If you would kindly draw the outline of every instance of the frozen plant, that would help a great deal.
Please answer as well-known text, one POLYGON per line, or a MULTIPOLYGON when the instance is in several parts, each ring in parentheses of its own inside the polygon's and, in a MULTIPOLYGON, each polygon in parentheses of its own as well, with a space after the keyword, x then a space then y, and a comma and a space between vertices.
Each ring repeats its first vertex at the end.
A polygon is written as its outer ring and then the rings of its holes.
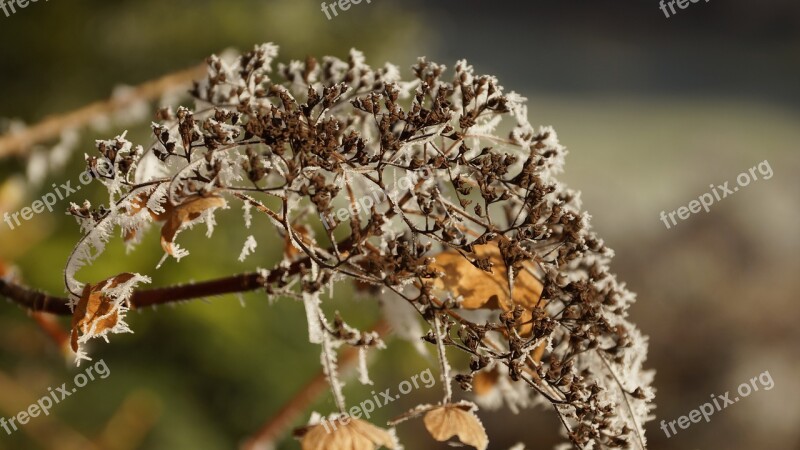
POLYGON ((566 152, 552 127, 535 128, 528 122, 526 99, 501 87, 495 77, 478 75, 465 61, 459 61, 449 75, 444 66, 420 58, 407 81, 392 64, 373 70, 355 49, 346 61, 331 57, 274 65, 279 48, 267 43, 235 59, 208 58, 208 75, 194 85, 195 108, 161 109, 152 125, 153 141, 138 146, 123 135, 97 143, 98 154, 86 158, 90 170, 103 163, 115 169, 97 180, 109 190, 107 206, 72 205, 70 211, 84 232, 65 268, 68 303, 22 288, 8 279, 0 283, 1 292, 30 309, 73 315, 73 345, 80 358, 88 358, 80 348, 90 338, 129 331, 124 319, 127 310, 209 295, 262 289, 270 297, 294 297, 305 304, 310 342, 320 345, 322 365, 338 409, 329 418, 338 428, 323 432, 318 413, 297 433, 304 449, 348 449, 401 448, 394 432, 360 420, 349 420, 337 366, 337 349, 350 346, 363 352, 385 346, 378 333, 357 330, 324 308, 335 284, 349 280, 392 307, 388 320, 418 316, 416 324, 407 322, 402 329, 429 329, 409 338, 426 341, 438 356, 444 396, 437 405, 421 405, 392 422, 392 426, 420 416, 434 440, 453 440, 484 450, 490 441, 476 413, 480 404, 486 411, 503 403, 516 412, 540 404, 554 409, 572 446, 580 449, 645 448, 644 425, 653 406, 652 372, 643 369, 648 341, 626 317, 634 296, 608 269, 613 253, 592 230, 577 193, 558 181, 566 152), (148 291, 136 287, 150 279, 142 274, 121 274, 104 281, 85 283, 76 279, 77 270, 100 257, 111 237, 119 233, 132 248, 153 225, 160 227, 163 258, 183 259, 190 251, 178 245, 179 232, 203 222, 212 238, 217 214, 240 214, 249 236, 233 257, 245 261, 277 240, 288 244, 282 262, 271 269, 196 284, 148 291), (447 354, 462 351, 472 358, 468 367, 451 367, 447 354), (256 230, 253 215, 264 215, 272 226, 256 230), (457 399, 452 387, 460 387, 471 400, 457 399))

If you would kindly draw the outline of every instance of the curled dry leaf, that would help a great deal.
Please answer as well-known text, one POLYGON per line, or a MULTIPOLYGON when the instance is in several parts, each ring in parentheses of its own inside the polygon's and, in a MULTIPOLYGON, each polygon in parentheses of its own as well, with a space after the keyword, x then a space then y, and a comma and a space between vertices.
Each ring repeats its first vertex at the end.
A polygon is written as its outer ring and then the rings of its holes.
POLYGON ((524 270, 516 271, 514 280, 513 299, 511 297, 509 288, 507 270, 498 247, 495 243, 474 246, 476 257, 491 263, 490 271, 483 270, 475 266, 461 254, 455 251, 447 251, 436 255, 433 268, 444 272, 444 276, 437 280, 437 287, 444 288, 464 298, 461 307, 467 309, 479 309, 484 308, 510 310, 515 305, 520 305, 528 309, 534 308, 539 301, 542 291, 542 283, 534 276, 532 263, 523 264, 524 270))
POLYGON ((71 347, 74 352, 79 353, 79 344, 95 337, 104 337, 109 333, 116 333, 129 332, 130 330, 124 320, 124 315, 127 310, 125 303, 127 296, 124 291, 132 289, 134 283, 146 280, 146 278, 130 273, 123 273, 93 285, 86 284, 73 312, 71 339, 71 347), (125 289, 115 291, 121 287, 125 289))
POLYGON ((147 209, 151 217, 155 221, 164 221, 173 212, 174 208, 168 201, 162 204, 163 211, 158 212, 154 211, 147 206, 152 193, 141 193, 132 200, 131 199, 128 214, 132 216, 144 209, 147 209))
POLYGON ((301 441, 302 450, 375 450, 382 447, 390 449, 398 448, 397 440, 393 434, 386 430, 375 426, 365 421, 357 419, 344 419, 338 418, 321 424, 312 425, 303 429, 298 433, 301 441))
MULTIPOLYGON (((163 211, 154 211, 147 206, 152 193, 142 192, 131 200, 126 213, 130 216, 134 216, 144 209, 146 208, 152 220, 156 222, 163 222, 172 214, 174 207, 167 201, 162 205, 163 211)), ((126 230, 124 237, 125 242, 133 241, 137 234, 137 229, 126 230)))
POLYGON ((191 197, 173 209, 168 215, 166 222, 162 228, 161 237, 161 244, 165 252, 172 256, 176 256, 176 248, 173 243, 176 236, 183 227, 199 218, 206 212, 218 208, 225 207, 228 203, 221 197, 216 195, 206 196, 207 197, 199 196, 191 197))
POLYGON ((467 404, 451 404, 438 407, 426 413, 424 417, 424 425, 436 441, 445 442, 456 436, 461 443, 472 446, 479 450, 485 450, 488 446, 488 437, 482 424, 473 411, 475 406, 467 404))

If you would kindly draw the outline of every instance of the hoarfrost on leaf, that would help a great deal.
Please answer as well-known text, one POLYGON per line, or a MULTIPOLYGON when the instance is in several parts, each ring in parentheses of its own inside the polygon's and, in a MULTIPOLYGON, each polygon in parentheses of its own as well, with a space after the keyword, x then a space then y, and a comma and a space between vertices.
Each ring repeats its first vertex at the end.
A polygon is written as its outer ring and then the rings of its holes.
POLYGON ((244 262, 244 260, 254 252, 257 246, 257 243, 254 237, 251 234, 246 240, 244 244, 243 248, 238 259, 240 262, 244 262))

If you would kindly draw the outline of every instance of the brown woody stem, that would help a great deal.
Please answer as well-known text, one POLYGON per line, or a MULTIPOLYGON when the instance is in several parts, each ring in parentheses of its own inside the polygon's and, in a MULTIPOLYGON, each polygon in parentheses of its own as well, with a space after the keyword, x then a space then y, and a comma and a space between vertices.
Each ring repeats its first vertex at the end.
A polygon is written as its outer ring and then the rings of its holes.
MULTIPOLYGON (((130 304, 132 309, 140 309, 165 304, 213 296, 254 291, 276 282, 284 275, 289 275, 299 272, 305 264, 303 259, 291 265, 288 269, 272 271, 266 277, 258 273, 248 273, 197 283, 159 288, 136 290, 131 297, 130 304)), ((26 309, 36 312, 42 312, 64 316, 72 315, 69 305, 69 299, 61 297, 54 297, 44 293, 0 279, 0 296, 5 297, 26 309)))
MULTIPOLYGON (((196 283, 166 287, 135 290, 130 299, 130 305, 132 309, 139 309, 188 300, 234 293, 240 293, 254 291, 278 282, 285 276, 293 276, 312 265, 308 256, 294 262, 287 268, 279 268, 270 272, 265 276, 260 273, 247 273, 196 283)), ((43 312, 57 315, 68 316, 72 315, 69 305, 69 299, 61 297, 55 297, 11 282, 0 278, 0 297, 5 297, 26 309, 36 312, 43 312)), ((340 250, 346 251, 353 247, 352 241, 347 240, 337 245, 340 250)))
POLYGON ((54 297, 47 294, 0 279, 0 296, 5 297, 26 309, 36 312, 45 312, 57 315, 72 315, 68 304, 69 300, 65 298, 54 297))

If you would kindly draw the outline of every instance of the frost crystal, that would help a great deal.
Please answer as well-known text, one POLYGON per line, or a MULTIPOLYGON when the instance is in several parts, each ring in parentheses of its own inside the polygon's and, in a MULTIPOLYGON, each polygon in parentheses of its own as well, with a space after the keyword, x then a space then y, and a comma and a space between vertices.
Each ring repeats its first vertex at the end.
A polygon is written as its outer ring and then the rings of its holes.
POLYGON ((245 259, 254 252, 257 246, 257 243, 254 237, 251 235, 248 236, 238 259, 240 262, 244 262, 245 259))

